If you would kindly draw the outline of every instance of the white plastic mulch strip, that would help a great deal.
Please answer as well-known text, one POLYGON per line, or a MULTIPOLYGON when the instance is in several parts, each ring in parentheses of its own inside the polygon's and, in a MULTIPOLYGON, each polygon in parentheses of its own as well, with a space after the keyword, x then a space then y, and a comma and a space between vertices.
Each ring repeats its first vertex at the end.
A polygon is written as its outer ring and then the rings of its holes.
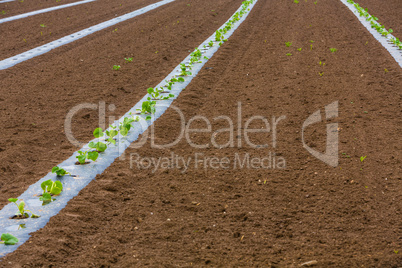
POLYGON ((85 1, 80 1, 68 4, 52 7, 39 10, 26 13, 9 17, 2 19, 0 19, 0 24, 2 23, 20 19, 35 15, 44 13, 52 11, 69 7, 87 3, 97 1, 95 0, 83 0, 85 1))
POLYGON ((357 11, 355 6, 352 4, 347 2, 347 0, 340 0, 343 4, 347 6, 359 20, 368 31, 382 44, 384 48, 386 48, 391 55, 400 66, 401 68, 402 66, 402 51, 395 46, 390 40, 391 38, 395 38, 392 34, 388 34, 388 36, 384 36, 375 30, 377 29, 372 28, 370 22, 366 20, 364 16, 360 16, 357 11))
POLYGON ((5 3, 14 1, 16 0, 0 0, 0 3, 5 3))
POLYGON ((80 31, 61 38, 44 45, 38 47, 12 57, 0 61, 0 71, 11 67, 17 64, 33 58, 40 55, 47 53, 51 50, 72 42, 91 34, 109 27, 124 21, 128 20, 164 5, 176 1, 174 0, 165 0, 152 4, 137 10, 104 22, 80 31))
MULTIPOLYGON (((122 155, 132 142, 136 141, 141 134, 158 118, 166 111, 173 101, 180 93, 192 80, 219 48, 221 46, 215 40, 215 33, 199 46, 202 56, 199 63, 195 63, 191 69, 192 74, 188 76, 184 76, 184 82, 176 82, 168 92, 176 96, 170 99, 157 101, 156 110, 150 121, 145 121, 145 115, 139 115, 140 121, 133 123, 133 127, 125 138, 118 134, 116 145, 109 145, 107 150, 99 155, 97 160, 86 165, 75 165, 77 158, 78 152, 75 152, 70 158, 58 165, 76 176, 77 177, 70 176, 58 177, 54 174, 50 173, 28 188, 18 199, 25 201, 29 209, 34 213, 40 215, 40 218, 31 218, 19 220, 10 219, 16 212, 17 208, 14 204, 10 203, 0 210, 0 233, 10 233, 18 238, 20 242, 15 245, 0 245, 0 258, 5 255, 15 250, 29 239, 31 233, 36 231, 45 226, 51 217, 57 214, 66 206, 68 201, 74 197, 99 174, 100 174, 114 162, 116 158, 122 155), (60 180, 63 185, 63 192, 52 202, 44 206, 39 199, 39 195, 43 192, 41 188, 41 183, 49 179, 54 180, 60 180), (214 46, 208 46, 212 42, 214 46)), ((223 35, 224 39, 229 38, 239 26, 244 21, 248 15, 250 10, 255 6, 257 0, 250 4, 243 15, 237 21, 233 23, 232 28, 223 35)), ((132 117, 147 99, 150 96, 147 94, 132 108, 121 118, 113 123, 114 126, 118 127, 125 117, 132 117)), ((169 75, 158 84, 155 88, 159 88, 165 86, 166 82, 174 78, 178 77, 181 71, 179 64, 169 75)), ((183 63, 189 63, 192 55, 188 55, 183 61, 183 63)), ((89 144, 86 144, 81 150, 89 150, 89 144)), ((243 5, 235 13, 242 11, 243 5)), ((222 29, 227 25, 225 24, 219 29, 222 29)), ((94 138, 93 143, 99 140, 94 138)), ((230 22, 231 18, 226 22, 230 22)))

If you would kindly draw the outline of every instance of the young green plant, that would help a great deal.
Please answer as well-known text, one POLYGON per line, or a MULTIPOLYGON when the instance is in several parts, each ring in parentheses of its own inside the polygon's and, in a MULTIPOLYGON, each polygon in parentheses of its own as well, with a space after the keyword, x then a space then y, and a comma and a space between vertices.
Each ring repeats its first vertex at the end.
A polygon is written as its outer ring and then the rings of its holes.
POLYGON ((99 155, 97 151, 80 151, 82 150, 78 151, 78 156, 76 156, 77 160, 78 160, 79 164, 86 164, 86 159, 94 161, 96 161, 99 155))
MULTIPOLYGON (((180 76, 188 76, 193 74, 189 71, 187 71, 187 68, 185 64, 183 63, 181 63, 180 66, 181 71, 180 76)), ((191 69, 191 66, 188 67, 191 69)))
MULTIPOLYGON (((97 152, 103 152, 107 149, 107 145, 103 142, 99 141, 97 142, 91 142, 89 143, 89 147, 93 149, 96 149, 97 152)), ((104 134, 102 128, 96 128, 93 133, 93 136, 98 139, 104 136, 104 134)))
POLYGON ((127 136, 128 134, 128 133, 133 126, 132 123, 135 122, 139 121, 139 117, 138 116, 136 117, 124 117, 123 122, 120 122, 119 131, 120 129, 120 134, 123 136, 127 136))
POLYGON ((62 192, 63 188, 62 182, 58 181, 47 180, 47 181, 42 182, 41 187, 43 191, 43 193, 41 197, 40 198, 39 197, 40 201, 48 202, 52 201, 52 196, 54 196, 58 195, 62 192))
POLYGON ((138 109, 136 110, 142 114, 154 114, 156 110, 155 105, 156 105, 156 101, 147 100, 149 101, 143 101, 141 109, 138 109))
POLYGON ((17 216, 25 218, 29 218, 29 216, 28 212, 31 213, 31 218, 38 218, 41 216, 36 215, 29 210, 27 209, 25 209, 25 202, 23 201, 19 201, 21 202, 17 203, 18 199, 16 198, 9 198, 8 201, 13 203, 17 206, 18 210, 17 214, 16 212, 16 216, 17 216))
POLYGON ((174 97, 174 94, 170 94, 167 96, 162 95, 163 91, 164 92, 163 88, 158 89, 156 88, 148 88, 147 92, 152 96, 147 98, 149 99, 147 100, 166 100, 170 98, 174 97))
POLYGON ((0 244, 10 245, 14 245, 18 243, 19 241, 16 237, 8 233, 3 233, 0 238, 1 240, 0 239, 0 244))
POLYGON ((72 175, 70 174, 72 173, 68 172, 62 168, 61 168, 57 166, 56 166, 52 168, 52 173, 56 173, 57 176, 61 177, 67 175, 72 175))

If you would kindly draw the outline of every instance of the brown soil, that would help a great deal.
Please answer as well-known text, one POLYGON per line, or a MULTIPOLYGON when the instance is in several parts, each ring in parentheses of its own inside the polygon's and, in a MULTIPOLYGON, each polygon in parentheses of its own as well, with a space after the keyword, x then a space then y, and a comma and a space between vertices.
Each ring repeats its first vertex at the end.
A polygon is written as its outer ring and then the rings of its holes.
MULTIPOLYGON (((251 116, 260 115, 268 118, 286 116, 278 125, 277 147, 273 149, 271 133, 251 134, 253 143, 268 143, 268 147, 251 148, 243 143, 243 147, 195 149, 184 140, 169 149, 155 149, 148 143, 140 148, 126 150, 126 160, 116 162, 88 186, 42 229, 16 251, 2 258, 3 267, 177 267, 201 266, 224 267, 298 267, 307 261, 317 261, 317 267, 398 267, 402 266, 401 213, 401 124, 400 115, 402 70, 388 53, 358 22, 343 4, 336 0, 320 3, 266 0, 258 2, 248 18, 224 45, 174 103, 184 113, 186 120, 196 115, 206 116, 212 123, 213 131, 228 127, 224 120, 212 121, 215 116, 228 115, 236 124, 238 102, 242 102, 242 126, 251 116), (192 165, 186 170, 175 168, 146 169, 130 168, 130 152, 149 158, 169 157, 172 153, 187 158, 199 153, 206 157, 228 157, 233 161, 236 153, 253 157, 267 156, 270 152, 286 159, 286 169, 206 169, 192 165), (301 141, 301 125, 312 113, 337 100, 339 104, 339 116, 334 122, 339 122, 340 166, 332 168, 310 155, 303 147, 301 141), (342 24, 338 17, 344 17, 348 24, 342 24), (287 41, 293 42, 289 49, 284 45, 287 41), (339 50, 330 54, 331 46, 339 50), (359 156, 368 156, 362 163, 359 156)), ((177 137, 179 120, 174 110, 170 109, 155 123, 156 144, 170 143, 177 137)), ((306 133, 308 145, 322 152, 325 148, 325 123, 310 126, 306 133)), ((161 80, 170 68, 169 63, 158 69, 147 67, 145 57, 139 60, 155 78, 161 80)), ((212 133, 191 134, 192 141, 198 144, 209 143, 212 133)), ((47 97, 45 108, 57 117, 65 111, 59 102, 56 108, 47 97)), ((90 120, 77 119, 82 129, 92 130, 97 119, 90 113, 90 120)), ((6 183, 5 193, 11 193, 10 184, 22 187, 24 183, 14 178, 6 183)), ((171 15, 178 11, 183 16, 184 10, 168 9, 157 17, 171 15)), ((219 145, 228 141, 228 135, 216 134, 219 145)), ((46 131, 57 137, 62 140, 63 135, 54 128, 46 131)), ((11 70, 29 70, 29 62, 11 70)), ((166 42, 167 36, 162 32, 154 38, 166 42)), ((106 100, 116 103, 124 102, 124 98, 117 97, 106 100)), ((93 69, 81 69, 88 76, 96 74, 93 69)), ((38 165, 44 172, 50 168, 41 161, 38 165)), ((206 1, 194 2, 190 6, 195 9, 206 1)), ((110 86, 98 98, 107 98, 110 86)), ((251 126, 257 129, 263 126, 256 121, 251 126)), ((10 147, 5 154, 19 153, 10 147)), ((206 127, 201 121, 191 126, 206 127)), ((240 3, 231 3, 232 12, 240 3)), ((78 94, 67 98, 79 101, 78 94)), ((33 129, 37 132, 45 126, 40 125, 33 129)), ((148 14, 147 19, 154 20, 154 14, 148 14)), ((66 60, 70 51, 62 51, 66 60)), ((147 44, 149 52, 157 49, 147 44)), ((140 91, 131 91, 131 95, 137 96, 140 91)), ((43 120, 37 113, 31 117, 43 120)), ((60 159, 65 155, 60 153, 54 157, 60 159)), ((101 72, 107 78, 107 68, 101 72)), ((126 83, 137 83, 134 78, 126 83)), ((174 48, 170 46, 163 54, 174 48)), ((56 79, 46 83, 57 83, 56 79)))
POLYGON ((11 216, 10 219, 24 219, 29 218, 29 217, 21 215, 13 215, 15 216, 11 216))
POLYGON ((15 1, 4 3, 0 3, 0 11, 5 11, 6 13, 4 14, 0 13, 0 19, 16 15, 43 9, 46 8, 58 6, 75 2, 82 1, 80 0, 64 0, 57 2, 55 1, 57 0, 52 1, 48 0, 25 0, 23 1, 19 0, 15 0, 15 1))
POLYGON ((372 0, 358 0, 357 3, 364 8, 368 8, 368 12, 373 16, 379 17, 378 21, 388 29, 394 29, 394 34, 398 38, 402 39, 402 22, 401 18, 402 10, 402 2, 399 0, 388 0, 384 1, 372 0))
MULTIPOLYGON (((195 48, 228 19, 241 4, 241 0, 227 1, 192 1, 189 7, 185 1, 179 0, 120 24, 117 34, 106 29, 0 72, 0 107, 1 111, 0 124, 2 128, 0 139, 0 207, 6 204, 8 198, 19 195, 26 190, 28 186, 38 180, 50 171, 52 167, 65 160, 78 149, 69 143, 64 133, 64 122, 67 114, 74 106, 84 103, 98 103, 103 100, 108 108, 109 103, 117 106, 113 113, 107 110, 107 117, 112 116, 118 118, 125 113, 146 94, 146 89, 157 84, 195 48), (124 63, 124 57, 134 57, 133 63, 124 63), (118 71, 111 70, 116 63, 123 67, 118 71)), ((93 138, 92 133, 99 123, 97 110, 81 110, 73 119, 72 129, 76 139, 86 143, 93 138)))
MULTIPOLYGON (((0 30, 2 33, 0 40, 1 44, 0 54, 2 59, 8 58, 58 39, 95 25, 105 21, 125 14, 134 11, 158 1, 159 0, 137 0, 122 4, 113 0, 101 0, 93 2, 37 15, 26 18, 0 24, 0 30), (42 23, 47 27, 40 27, 42 23)), ((117 28, 119 32, 121 23, 104 30, 111 32, 117 28)))

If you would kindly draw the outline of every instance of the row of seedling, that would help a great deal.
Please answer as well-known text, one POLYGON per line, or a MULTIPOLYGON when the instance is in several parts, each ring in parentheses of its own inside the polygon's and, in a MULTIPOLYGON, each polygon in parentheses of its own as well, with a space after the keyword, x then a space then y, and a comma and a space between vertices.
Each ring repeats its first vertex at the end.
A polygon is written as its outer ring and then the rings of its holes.
MULTIPOLYGON (((151 115, 155 113, 156 101, 169 99, 175 96, 164 89, 171 90, 173 85, 178 82, 182 83, 185 81, 183 77, 189 76, 193 75, 191 71, 195 63, 202 63, 202 53, 198 47, 195 51, 190 54, 190 59, 189 63, 180 63, 180 71, 178 75, 166 81, 166 83, 163 87, 155 88, 148 88, 147 91, 149 95, 146 101, 143 102, 140 109, 136 111, 143 115, 147 115, 146 120, 151 120, 151 115)), ((114 126, 110 126, 110 130, 105 132, 100 128, 95 129, 93 133, 95 138, 100 138, 105 136, 106 143, 100 141, 96 143, 92 142, 89 145, 90 150, 86 151, 78 151, 79 155, 77 157, 79 164, 87 164, 86 160, 96 161, 98 154, 105 151, 110 144, 116 144, 114 137, 120 133, 123 136, 127 136, 129 130, 133 127, 132 123, 139 121, 139 116, 134 116, 130 117, 125 117, 118 128, 114 126)), ((254 3, 254 0, 250 0, 242 2, 242 9, 233 15, 232 19, 228 21, 224 27, 216 32, 215 41, 220 42, 219 45, 226 41, 224 38, 224 34, 232 28, 234 23, 239 20, 247 11, 250 4, 254 3)))
MULTIPOLYGON (((352 0, 348 0, 348 3, 353 4, 353 5, 356 9, 361 17, 365 17, 368 22, 370 22, 372 28, 376 29, 378 33, 386 37, 388 37, 388 35, 393 33, 392 29, 387 30, 384 25, 378 22, 378 18, 369 14, 367 8, 365 8, 361 7, 358 3, 356 3, 352 0)), ((393 37, 389 39, 397 48, 402 50, 402 42, 397 38, 393 37)))
MULTIPOLYGON (((185 82, 184 77, 193 75, 191 71, 195 63, 202 63, 202 51, 198 48, 190 54, 190 59, 188 63, 181 63, 179 74, 168 80, 164 86, 159 88, 148 88, 149 97, 141 105, 136 114, 132 114, 128 117, 124 117, 118 126, 110 125, 109 129, 104 131, 100 128, 96 128, 93 132, 93 136, 98 139, 103 139, 96 142, 91 142, 88 144, 89 150, 82 150, 78 151, 77 160, 77 165, 91 164, 91 162, 86 160, 96 161, 99 157, 99 153, 105 152, 111 144, 116 145, 116 138, 119 134, 124 137, 128 135, 129 131, 133 128, 133 123, 139 121, 137 114, 146 115, 145 120, 151 120, 151 115, 155 114, 156 108, 156 101, 169 99, 175 96, 169 92, 175 83, 180 83, 185 82), (168 95, 164 95, 164 93, 169 93, 168 95)), ((41 185, 43 192, 39 199, 45 205, 55 200, 58 195, 63 191, 63 184, 59 181, 46 180, 41 185)), ((241 11, 237 12, 226 24, 225 27, 217 31, 215 36, 215 40, 220 45, 225 41, 224 36, 245 13, 251 9, 247 8, 255 1, 253 0, 243 1, 241 11)), ((24 201, 13 198, 8 199, 17 206, 18 211, 12 219, 35 218, 41 217, 27 209, 24 201)), ((18 239, 9 233, 1 235, 0 244, 13 245, 18 243, 18 239)), ((55 166, 52 170, 59 178, 67 175, 74 176, 69 172, 62 168, 55 166)), ((209 60, 205 56, 204 59, 209 60)))

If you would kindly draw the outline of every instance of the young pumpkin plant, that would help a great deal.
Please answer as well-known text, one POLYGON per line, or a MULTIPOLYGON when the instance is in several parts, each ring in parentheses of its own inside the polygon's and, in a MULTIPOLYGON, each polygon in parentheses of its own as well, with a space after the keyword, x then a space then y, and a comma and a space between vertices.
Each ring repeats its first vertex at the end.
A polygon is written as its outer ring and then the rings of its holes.
POLYGON ((0 238, 1 240, 0 239, 0 244, 10 245, 14 245, 18 243, 19 242, 18 238, 17 238, 14 236, 8 233, 3 233, 0 238))
POLYGON ((136 109, 142 114, 154 114, 156 110, 155 105, 156 105, 156 101, 147 100, 149 101, 143 101, 141 109, 136 109))
POLYGON ((59 181, 46 180, 48 181, 44 181, 41 185, 43 192, 42 196, 40 197, 40 201, 48 202, 52 201, 52 196, 59 195, 62 191, 63 190, 63 186, 61 182, 59 181))
POLYGON ((60 177, 67 175, 72 175, 70 174, 72 173, 68 172, 62 168, 61 168, 57 166, 56 166, 52 168, 52 173, 56 173, 57 176, 60 177))
MULTIPOLYGON (((90 142, 88 146, 93 149, 96 149, 97 152, 103 152, 107 149, 107 145, 105 143, 98 141, 100 142, 90 142)), ((94 137, 97 138, 103 137, 104 135, 102 128, 96 128, 93 133, 94 137)))
POLYGON ((63 186, 61 182, 59 181, 53 181, 49 179, 49 180, 42 182, 41 187, 43 191, 43 194, 48 193, 51 195, 58 195, 62 192, 63 188, 63 186))
POLYGON ((135 122, 139 121, 139 119, 137 116, 136 118, 132 117, 124 117, 123 122, 121 122, 119 127, 120 133, 124 137, 128 135, 128 133, 133 126, 132 123, 135 122))
POLYGON ((94 161, 96 161, 99 155, 97 151, 78 151, 78 156, 76 156, 77 159, 80 164, 84 164, 86 163, 86 159, 94 161))
POLYGON ((25 208, 25 202, 23 201, 19 201, 21 202, 17 203, 18 199, 16 198, 9 198, 8 201, 13 203, 17 206, 18 210, 19 211, 15 214, 17 217, 28 218, 30 217, 29 214, 30 213, 31 213, 31 218, 38 218, 41 217, 31 212, 30 210, 26 209, 25 208))
POLYGON ((115 129, 118 127, 114 126, 111 125, 109 126, 111 130, 106 130, 105 133, 108 138, 105 140, 110 144, 114 144, 114 145, 116 144, 116 140, 113 138, 118 135, 119 131, 115 129))
POLYGON ((162 95, 161 93, 163 92, 163 88, 158 89, 156 88, 148 88, 147 92, 152 96, 147 98, 149 99, 147 100, 152 100, 150 99, 157 100, 166 100, 170 98, 174 97, 174 94, 170 94, 167 96, 162 95))
MULTIPOLYGON (((180 66, 181 71, 180 76, 188 76, 193 74, 189 71, 187 71, 187 66, 183 63, 181 63, 180 66)), ((188 67, 191 69, 191 66, 188 67)))

